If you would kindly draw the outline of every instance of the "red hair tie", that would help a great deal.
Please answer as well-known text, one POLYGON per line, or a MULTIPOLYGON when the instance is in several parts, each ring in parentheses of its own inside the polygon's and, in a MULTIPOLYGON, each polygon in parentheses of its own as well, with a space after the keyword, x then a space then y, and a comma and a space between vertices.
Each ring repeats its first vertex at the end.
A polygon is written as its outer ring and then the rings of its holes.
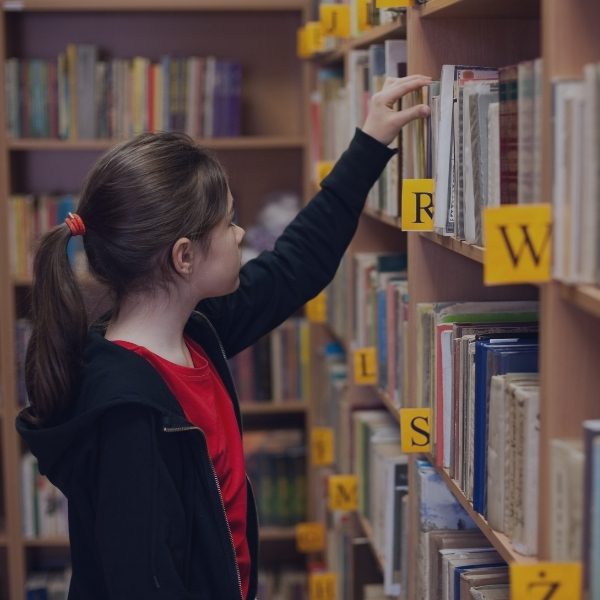
POLYGON ((85 234, 86 230, 85 226, 82 219, 78 214, 69 212, 65 222, 69 228, 71 232, 72 236, 77 236, 85 234))

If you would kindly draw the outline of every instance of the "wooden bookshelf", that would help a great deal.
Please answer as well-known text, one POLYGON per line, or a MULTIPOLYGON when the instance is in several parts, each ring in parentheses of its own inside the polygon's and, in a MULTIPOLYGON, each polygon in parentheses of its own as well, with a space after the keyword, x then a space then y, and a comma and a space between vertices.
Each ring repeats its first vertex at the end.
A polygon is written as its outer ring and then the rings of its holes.
POLYGON ((261 415, 268 416, 298 414, 304 414, 307 410, 307 404, 301 401, 282 401, 280 402, 243 403, 240 404, 242 414, 246 416, 257 416, 261 415))
MULTIPOLYGON (((288 149, 300 149, 304 148, 305 140, 299 136, 247 136, 232 138, 199 138, 197 143, 207 148, 218 150, 244 150, 263 149, 267 150, 288 149)), ((43 139, 10 139, 8 148, 13 151, 83 151, 87 150, 96 151, 105 151, 123 140, 65 140, 43 139)))
POLYGON ((483 247, 467 243, 467 242, 432 232, 422 232, 420 235, 426 239, 441 246, 446 249, 458 254, 471 260, 483 264, 484 260, 484 253, 485 249, 483 247))
MULTIPOLYGON (((484 517, 474 510, 471 502, 467 499, 455 480, 451 478, 446 469, 435 467, 437 471, 443 479, 450 491, 473 520, 481 531, 507 563, 512 563, 527 564, 536 562, 538 558, 532 557, 524 556, 514 551, 512 545, 507 536, 491 528, 484 517)), ((429 461, 434 464, 433 457, 427 456, 429 461)))
POLYGON ((401 13, 397 21, 383 25, 377 26, 357 37, 340 42, 338 47, 334 50, 318 54, 313 59, 322 66, 335 64, 344 60, 350 50, 368 47, 370 45, 381 41, 385 39, 402 38, 406 38, 406 15, 401 13))
POLYGON ((359 521, 362 529, 366 538, 368 539, 372 552, 381 571, 383 573, 385 567, 385 563, 384 558, 376 548, 374 543, 373 536, 373 528, 370 522, 365 516, 359 515, 359 521))
POLYGON ((480 0, 429 0, 420 7, 421 17, 451 18, 461 18, 492 17, 496 18, 509 17, 529 18, 540 17, 540 0, 488 0, 484 2, 480 0))
MULTIPOLYGON (((416 304, 421 303, 459 301, 539 300, 540 310, 540 457, 538 515, 538 557, 526 557, 515 552, 508 537, 492 529, 445 470, 436 469, 454 496, 505 560, 510 563, 527 564, 550 559, 550 484, 549 445, 553 438, 581 436, 582 420, 600 418, 598 391, 600 385, 600 287, 593 285, 568 285, 553 280, 542 285, 486 286, 482 283, 485 248, 431 232, 401 232, 401 221, 367 208, 350 252, 393 251, 408 246, 409 311, 408 352, 408 404, 416 405, 416 304)), ((557 78, 580 78, 584 64, 600 62, 600 38, 596 31, 600 19, 600 3, 593 0, 430 0, 408 10, 406 27, 408 43, 408 74, 420 73, 439 79, 443 64, 481 65, 499 67, 543 57, 542 158, 542 198, 552 198, 553 171, 552 108, 552 82, 557 78)), ((317 58, 316 65, 338 64, 348 68, 347 54, 350 48, 367 48, 371 40, 363 36, 358 40, 343 43, 336 51, 317 58)), ((418 540, 418 508, 411 493, 409 497, 409 552, 416 547, 418 540)), ((415 579, 419 565, 409 558, 407 598, 415 597, 415 579)), ((395 417, 398 412, 383 392, 376 395, 395 417)), ((410 155, 405 153, 406 162, 404 175, 410 178, 413 172, 410 155)), ((350 281, 348 292, 351 316, 354 287, 350 281)), ((410 459, 409 469, 414 477, 416 460, 410 459)))
POLYGON ((583 285, 569 286, 564 284, 560 284, 560 291, 562 298, 566 300, 573 305, 595 317, 600 319, 600 287, 589 285, 583 285))
POLYGON ((388 215, 380 211, 375 210, 367 206, 364 210, 364 214, 370 218, 373 219, 397 229, 401 229, 401 218, 388 215))
MULTIPOLYGON (((269 191, 289 190, 306 200, 308 191, 306 118, 308 71, 296 56, 296 31, 308 17, 308 1, 304 0, 114 0, 82 2, 78 0, 5 0, 0 11, 0 78, 4 77, 4 66, 6 57, 54 59, 70 43, 89 42, 97 45, 102 54, 110 58, 145 56, 155 62, 164 54, 179 56, 213 56, 241 60, 243 72, 242 136, 238 137, 201 139, 197 142, 213 150, 225 166, 238 209, 239 223, 251 225, 269 191)), ((6 590, 0 589, 0 597, 15 600, 22 598, 25 580, 36 556, 41 553, 63 560, 68 543, 65 538, 24 540, 21 531, 20 472, 21 444, 13 425, 17 409, 15 372, 14 327, 16 317, 27 314, 30 278, 11 277, 8 246, 8 197, 14 193, 76 192, 95 158, 120 140, 9 139, 4 127, 0 128, 0 246, 0 348, 0 368, 2 480, 0 484, 6 529, 0 536, 0 545, 6 549, 6 590)), ((305 428, 307 421, 307 405, 300 401, 242 406, 245 425, 305 428)), ((260 533, 263 541, 285 542, 285 548, 295 536, 292 528, 266 528, 260 533)), ((0 123, 6 123, 4 94, 0 99, 0 123)), ((284 564, 288 557, 276 554, 274 560, 284 564)))
POLYGON ((301 0, 178 0, 171 2, 163 0, 115 0, 80 2, 76 0, 4 0, 3 7, 5 11, 116 11, 225 11, 282 11, 301 10, 305 9, 305 3, 301 0))

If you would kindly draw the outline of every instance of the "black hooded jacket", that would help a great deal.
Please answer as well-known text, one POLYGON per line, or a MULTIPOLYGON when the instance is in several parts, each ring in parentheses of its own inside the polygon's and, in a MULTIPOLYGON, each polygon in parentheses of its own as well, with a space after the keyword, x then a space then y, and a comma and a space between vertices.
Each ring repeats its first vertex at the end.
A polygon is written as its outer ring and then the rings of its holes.
MULTIPOLYGON (((97 324, 89 333, 84 354, 82 385, 68 412, 39 428, 24 418, 27 408, 17 417, 17 429, 39 461, 40 471, 68 496, 69 532, 73 572, 69 600, 240 600, 242 595, 234 552, 218 484, 202 432, 186 421, 180 406, 159 374, 144 358, 104 339, 102 325, 97 324)), ((227 296, 202 301, 186 325, 186 333, 203 347, 217 369, 232 400, 241 434, 242 428, 237 397, 226 361, 282 322, 329 283, 355 231, 368 192, 393 152, 358 129, 350 146, 323 182, 321 190, 284 231, 272 252, 265 252, 241 268, 239 290, 227 296)), ((253 492, 248 484, 247 534, 252 563, 249 599, 255 598, 257 586, 258 530, 253 492)))

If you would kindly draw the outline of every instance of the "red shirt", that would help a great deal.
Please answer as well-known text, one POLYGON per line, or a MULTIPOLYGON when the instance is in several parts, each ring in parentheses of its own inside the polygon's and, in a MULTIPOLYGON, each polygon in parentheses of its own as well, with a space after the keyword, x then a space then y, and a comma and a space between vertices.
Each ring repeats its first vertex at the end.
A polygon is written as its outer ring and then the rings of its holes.
POLYGON ((126 341, 113 342, 140 355, 150 362, 163 378, 180 405, 188 421, 202 430, 205 435, 211 460, 214 466, 220 486, 226 514, 232 534, 235 552, 241 579, 244 599, 248 593, 250 574, 250 555, 246 537, 247 495, 243 448, 232 402, 218 373, 200 346, 186 337, 185 341, 190 352, 194 367, 185 367, 171 362, 145 348, 126 341))

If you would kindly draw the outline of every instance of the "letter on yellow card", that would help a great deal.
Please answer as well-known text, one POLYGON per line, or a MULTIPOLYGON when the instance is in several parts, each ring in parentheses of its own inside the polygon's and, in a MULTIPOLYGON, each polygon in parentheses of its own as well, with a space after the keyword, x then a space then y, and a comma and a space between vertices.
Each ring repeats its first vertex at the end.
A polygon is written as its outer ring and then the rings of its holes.
POLYGON ((311 573, 309 576, 309 600, 336 600, 336 573, 311 573))
POLYGON ((405 409, 400 409, 400 418, 401 448, 404 453, 419 453, 431 451, 431 408, 407 408, 405 409))
POLYGON ((322 26, 322 31, 325 36, 331 36, 345 38, 350 37, 350 7, 346 4, 321 4, 319 10, 320 21, 322 26))
POLYGON ((433 224, 434 206, 434 179, 406 179, 402 181, 402 203, 401 222, 402 230, 407 231, 432 231, 434 228, 433 224))
POLYGON ((309 321, 315 323, 325 323, 327 315, 327 295, 325 291, 322 291, 315 297, 306 303, 306 316, 309 321))
POLYGON ((376 348, 374 347, 357 348, 354 352, 354 380, 357 385, 373 385, 377 383, 378 376, 376 348))
POLYGON ((525 564, 511 563, 510 568, 510 578, 511 600, 581 600, 582 574, 581 563, 563 563, 540 562, 531 564, 525 564))
POLYGON ((320 184, 321 181, 330 173, 334 166, 335 162, 333 161, 317 161, 315 169, 316 182, 320 184))
POLYGON ((550 204, 538 204, 536 205, 512 205, 487 208, 484 214, 484 240, 485 246, 484 269, 484 281, 486 285, 518 283, 535 283, 548 281, 551 276, 551 241, 552 213, 550 204))
POLYGON ((334 460, 334 432, 332 428, 326 427, 314 427, 311 431, 311 464, 316 467, 328 466, 332 464, 334 460))
POLYGON ((323 551, 325 547, 325 534, 324 525, 319 522, 305 522, 303 523, 298 523, 295 528, 296 534, 296 546, 298 551, 302 553, 310 553, 323 551))
POLYGON ((358 479, 356 475, 331 475, 328 479, 328 484, 329 500, 328 505, 331 510, 353 511, 357 509, 358 502, 357 493, 358 479))

